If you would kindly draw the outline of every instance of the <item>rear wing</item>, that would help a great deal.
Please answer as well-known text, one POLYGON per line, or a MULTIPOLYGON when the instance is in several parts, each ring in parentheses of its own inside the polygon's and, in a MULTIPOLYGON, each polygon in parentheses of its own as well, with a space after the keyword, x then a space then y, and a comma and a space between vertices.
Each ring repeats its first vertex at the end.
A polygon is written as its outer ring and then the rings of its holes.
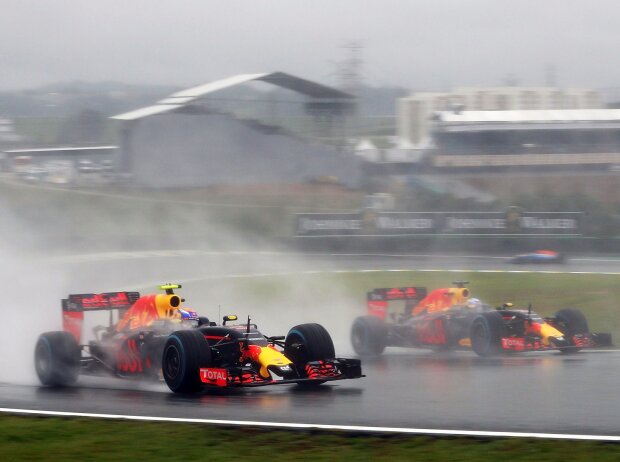
POLYGON ((405 312, 410 311, 413 306, 417 305, 420 301, 426 297, 427 293, 426 287, 400 287, 398 288, 377 288, 367 293, 367 306, 368 314, 374 316, 385 319, 388 307, 388 302, 399 300, 406 300, 405 312))
POLYGON ((119 309, 121 310, 130 308, 140 297, 140 292, 110 292, 112 293, 91 294, 70 294, 67 299, 62 299, 62 308, 63 312, 80 312, 119 309))
POLYGON ((117 310, 121 313, 130 308, 140 297, 140 292, 110 292, 112 293, 91 294, 71 294, 65 299, 61 301, 63 321, 63 329, 73 335, 79 344, 81 338, 82 326, 84 318, 84 312, 117 310))

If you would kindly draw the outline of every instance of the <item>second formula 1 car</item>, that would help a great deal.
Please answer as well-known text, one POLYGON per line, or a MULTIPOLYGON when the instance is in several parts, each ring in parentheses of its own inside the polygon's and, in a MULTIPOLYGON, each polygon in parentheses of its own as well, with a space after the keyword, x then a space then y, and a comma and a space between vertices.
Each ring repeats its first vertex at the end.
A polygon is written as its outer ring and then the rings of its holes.
POLYGON ((515 264, 562 264, 566 262, 566 258, 564 254, 549 250, 538 250, 534 252, 516 255, 508 259, 508 263, 515 264))
POLYGON ((367 294, 368 315, 355 318, 351 331, 351 342, 358 355, 380 355, 387 346, 437 349, 435 350, 471 349, 481 356, 490 356, 507 352, 557 350, 567 353, 598 346, 611 346, 611 334, 589 332, 588 323, 581 311, 574 309, 563 309, 551 317, 543 318, 530 309, 517 309, 509 302, 495 309, 470 296, 469 288, 465 287, 466 282, 457 282, 454 287, 437 289, 428 293, 425 287, 378 288, 367 294), (404 312, 388 314, 388 305, 395 301, 405 302, 404 312))
POLYGON ((175 284, 167 284, 160 287, 166 293, 140 296, 139 292, 118 292, 95 294, 75 294, 62 301, 63 331, 46 332, 40 335, 35 347, 35 368, 42 385, 61 386, 74 384, 80 374, 108 374, 123 378, 151 379, 156 380, 163 378, 173 392, 194 392, 204 388, 250 387, 290 383, 317 385, 330 381, 362 377, 360 360, 336 358, 333 342, 327 330, 319 324, 301 324, 291 328, 286 336, 266 337, 248 319, 246 323, 235 324, 237 317, 233 315, 225 316, 221 325, 199 316, 195 311, 182 307, 183 300, 174 291, 182 286, 175 284), (102 310, 110 312, 108 326, 97 326, 93 328, 94 340, 82 341, 84 314, 102 310))

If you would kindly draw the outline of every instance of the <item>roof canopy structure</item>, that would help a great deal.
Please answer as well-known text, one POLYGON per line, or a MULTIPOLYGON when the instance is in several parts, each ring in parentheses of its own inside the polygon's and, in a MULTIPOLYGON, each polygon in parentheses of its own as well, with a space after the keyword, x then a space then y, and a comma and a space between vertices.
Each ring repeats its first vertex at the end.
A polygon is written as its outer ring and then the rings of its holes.
POLYGON ((13 149, 0 151, 4 154, 10 157, 15 157, 24 155, 31 156, 39 156, 43 157, 47 156, 64 155, 75 155, 77 156, 87 154, 100 154, 105 155, 113 152, 119 147, 111 145, 107 145, 103 146, 77 146, 57 147, 35 148, 27 148, 13 149))
POLYGON ((556 130, 567 129, 601 129, 620 128, 620 109, 576 109, 574 110, 525 110, 503 111, 439 111, 434 114, 435 128, 447 132, 470 131, 518 130, 552 129, 556 130))
POLYGON ((315 100, 320 100, 345 104, 352 104, 354 96, 333 88, 281 72, 252 74, 242 74, 201 85, 177 92, 159 101, 154 105, 110 117, 111 119, 122 120, 134 120, 183 108, 193 102, 214 92, 252 81, 260 81, 268 83, 297 92, 315 100))

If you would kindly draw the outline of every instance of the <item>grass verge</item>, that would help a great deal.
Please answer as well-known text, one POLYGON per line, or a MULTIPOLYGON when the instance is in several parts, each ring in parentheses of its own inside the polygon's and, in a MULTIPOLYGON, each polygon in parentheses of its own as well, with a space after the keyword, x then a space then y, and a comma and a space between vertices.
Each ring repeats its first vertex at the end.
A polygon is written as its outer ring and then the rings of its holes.
POLYGON ((227 428, 193 424, 150 423, 74 418, 32 417, 0 415, 0 460, 20 461, 47 460, 80 461, 89 460, 107 461, 130 460, 168 461, 173 460, 204 460, 215 461, 237 459, 247 461, 271 460, 330 461, 336 460, 359 461, 373 460, 378 461, 492 461, 501 460, 524 461, 618 461, 620 450, 619 444, 577 441, 560 441, 525 439, 493 439, 411 436, 346 434, 337 432, 271 430, 248 428, 227 428))

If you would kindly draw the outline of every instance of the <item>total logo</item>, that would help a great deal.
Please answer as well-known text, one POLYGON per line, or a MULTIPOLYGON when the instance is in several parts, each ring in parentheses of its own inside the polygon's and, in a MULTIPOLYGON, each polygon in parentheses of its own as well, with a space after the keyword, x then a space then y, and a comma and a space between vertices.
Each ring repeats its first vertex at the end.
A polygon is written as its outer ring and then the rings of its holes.
POLYGON ((502 340, 503 346, 504 348, 511 349, 524 349, 525 347, 525 340, 522 338, 503 338, 502 340))
POLYGON ((218 386, 227 386, 227 381, 228 375, 226 369, 214 368, 200 368, 200 377, 202 382, 205 383, 214 384, 218 386))

